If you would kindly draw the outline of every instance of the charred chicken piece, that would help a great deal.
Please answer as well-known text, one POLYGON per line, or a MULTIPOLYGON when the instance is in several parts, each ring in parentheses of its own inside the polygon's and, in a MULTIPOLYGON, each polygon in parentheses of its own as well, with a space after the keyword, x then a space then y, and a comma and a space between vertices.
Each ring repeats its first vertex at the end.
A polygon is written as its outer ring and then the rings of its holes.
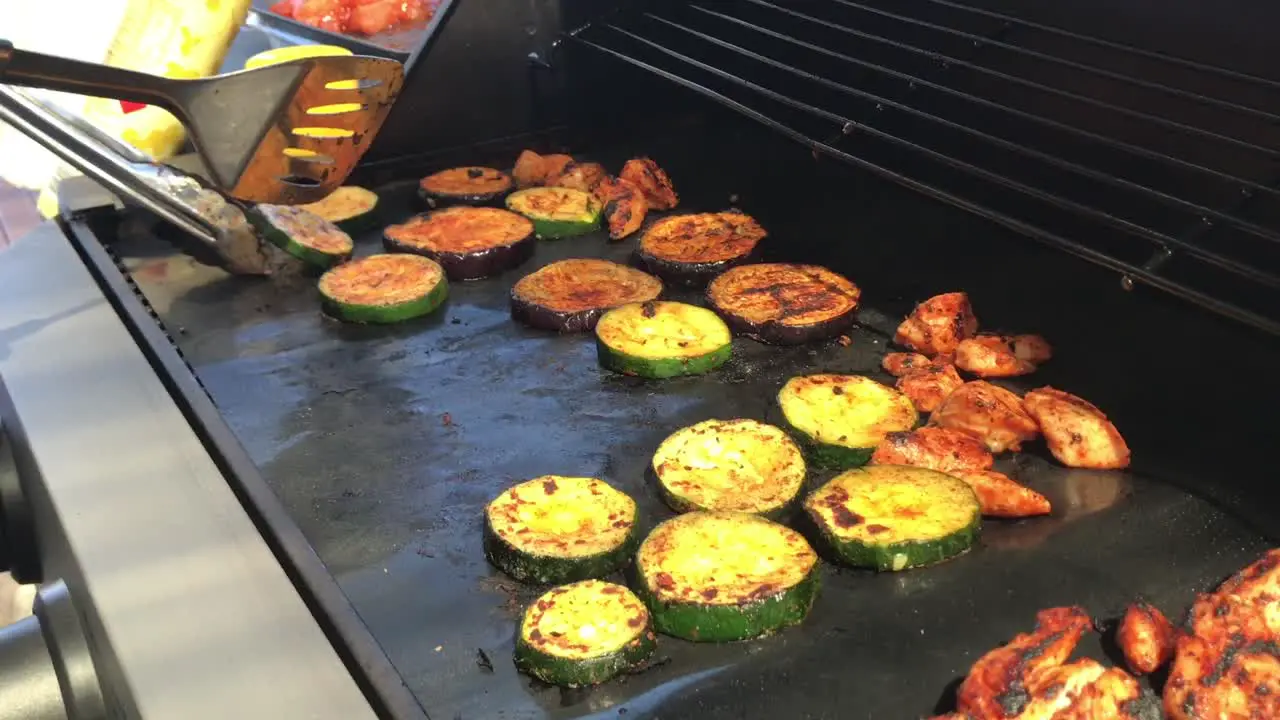
POLYGON ((518 188, 524 188, 542 185, 545 181, 547 173, 547 165, 544 157, 531 150, 524 150, 518 157, 512 171, 512 176, 518 188))
POLYGON ((916 306, 912 313, 902 322, 895 333, 894 342, 928 356, 934 356, 954 353, 961 340, 972 337, 979 326, 966 293, 952 292, 930 298, 916 306))
POLYGON ((610 238, 616 240, 624 238, 637 231, 643 223, 647 212, 648 206, 643 194, 638 187, 628 181, 606 176, 598 181, 591 191, 595 197, 603 203, 603 211, 609 230, 610 238))
POLYGON ((1022 400, 1014 393, 984 381, 971 381, 952 392, 932 415, 930 425, 962 431, 977 437, 994 453, 1018 449, 1021 443, 1036 438, 1039 426, 1023 406, 1022 400))
MULTIPOLYGON (((1108 668, 1078 691, 1069 705, 1051 715, 1040 716, 1024 712, 1023 718, 1028 719, 1043 717, 1055 720, 1137 720, 1142 716, 1135 702, 1141 697, 1141 687, 1136 678, 1119 668, 1108 668)), ((1082 660, 1070 665, 1077 666, 1083 663, 1084 676, 1092 675, 1098 664, 1091 660, 1082 660)), ((1053 685, 1045 685, 1045 695, 1050 696, 1055 692, 1053 685)), ((1037 684, 1042 681, 1037 677, 1037 684)))
POLYGON ((1034 678, 1065 663, 1085 633, 1093 629, 1092 621, 1085 611, 1078 607, 1059 607, 1039 611, 1035 631, 1018 635, 1005 645, 988 652, 973 665, 957 692, 957 713, 983 719, 1022 718, 1022 712, 1030 704, 1034 678))
POLYGON ((549 173, 544 184, 549 186, 570 188, 589 193, 595 185, 608 176, 603 166, 597 163, 580 163, 571 160, 563 165, 557 172, 549 173))
POLYGON ((897 389, 909 398, 918 411, 924 413, 931 413, 937 410, 948 396, 965 383, 952 364, 936 362, 923 369, 912 371, 899 378, 896 384, 897 389))
POLYGON ((1190 633, 1219 645, 1226 644, 1217 640, 1229 635, 1271 636, 1280 638, 1280 549, 1273 549, 1264 554, 1261 558, 1226 580, 1215 592, 1202 595, 1192 605, 1189 621, 1190 633))
POLYGON ((876 449, 869 462, 876 464, 912 465, 948 473, 963 471, 984 471, 992 467, 994 458, 984 445, 971 435, 951 429, 932 427, 922 427, 912 431, 889 433, 876 449))
POLYGON ((991 470, 965 470, 950 472, 954 476, 963 480, 972 488, 977 496, 984 516, 1007 518, 1031 517, 1049 514, 1052 510, 1051 503, 1045 496, 1015 481, 1002 473, 991 470))
POLYGON ((1138 602, 1128 607, 1117 630, 1117 643, 1130 670, 1137 674, 1151 674, 1171 659, 1176 639, 1176 630, 1164 614, 1157 608, 1145 602, 1138 602))
POLYGON ((882 368, 887 372, 895 377, 902 377, 912 372, 925 369, 931 366, 933 361, 924 355, 917 353, 896 352, 886 354, 882 361, 882 368))
POLYGON ((1015 335, 1005 338, 1006 342, 1011 346, 1016 357, 1021 360, 1036 365, 1042 364, 1052 359, 1052 349, 1047 340, 1041 336, 1032 334, 1015 335))
POLYGON ((657 210, 667 210, 677 207, 678 197, 668 175, 650 158, 636 158, 627 161, 620 174, 620 178, 628 181, 640 188, 645 197, 649 208, 657 210))
POLYGON ((1035 371, 1035 365, 1018 357, 1013 348, 1003 337, 991 335, 982 335, 960 341, 955 350, 955 364, 959 369, 983 378, 1011 377, 1029 374, 1035 371))
POLYGON ((1023 399, 1023 405, 1043 433, 1051 453, 1060 462, 1068 467, 1098 469, 1122 469, 1130 464, 1130 450, 1117 429, 1098 408, 1078 397, 1049 387, 1029 391, 1023 399))

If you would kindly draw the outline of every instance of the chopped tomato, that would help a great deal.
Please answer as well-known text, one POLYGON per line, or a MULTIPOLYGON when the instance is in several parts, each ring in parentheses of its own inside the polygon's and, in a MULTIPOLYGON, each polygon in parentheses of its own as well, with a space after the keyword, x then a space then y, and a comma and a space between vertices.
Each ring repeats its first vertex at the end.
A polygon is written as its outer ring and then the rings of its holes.
POLYGON ((271 7, 271 12, 294 19, 308 25, 333 32, 372 35, 394 28, 402 24, 413 23, 430 18, 434 11, 435 0, 282 0, 271 7))
POLYGON ((397 0, 381 0, 377 2, 358 3, 353 9, 349 26, 351 31, 365 35, 373 35, 385 29, 398 25, 402 16, 400 6, 401 2, 397 0))

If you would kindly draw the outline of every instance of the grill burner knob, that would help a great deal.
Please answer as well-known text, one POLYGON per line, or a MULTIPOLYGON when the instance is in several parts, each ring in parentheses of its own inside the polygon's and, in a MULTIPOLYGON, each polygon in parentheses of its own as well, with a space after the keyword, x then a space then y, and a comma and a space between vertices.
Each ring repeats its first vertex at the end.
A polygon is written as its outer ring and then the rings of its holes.
POLYGON ((108 716, 105 702, 89 650, 80 617, 64 582, 59 580, 39 588, 33 607, 33 615, 0 629, 0 720, 105 720, 108 716))

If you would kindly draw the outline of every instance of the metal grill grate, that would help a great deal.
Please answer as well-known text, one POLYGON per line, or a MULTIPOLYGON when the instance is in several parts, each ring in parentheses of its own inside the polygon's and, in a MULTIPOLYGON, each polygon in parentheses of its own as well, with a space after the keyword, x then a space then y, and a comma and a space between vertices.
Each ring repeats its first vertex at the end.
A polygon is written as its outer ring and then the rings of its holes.
POLYGON ((702 94, 815 149, 1119 272, 1126 289, 1143 282, 1275 334, 1280 332, 1280 146, 1275 127, 1280 118, 1280 82, 1086 36, 947 0, 728 0, 697 0, 609 18, 572 33, 574 41, 702 94))

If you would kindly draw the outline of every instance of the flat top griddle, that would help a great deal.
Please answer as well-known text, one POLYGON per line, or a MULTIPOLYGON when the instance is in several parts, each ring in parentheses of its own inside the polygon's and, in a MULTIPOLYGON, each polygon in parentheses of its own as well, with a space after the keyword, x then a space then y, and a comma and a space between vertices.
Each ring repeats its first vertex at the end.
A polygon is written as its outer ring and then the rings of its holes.
MULTIPOLYGON (((625 261, 635 242, 608 243, 599 234, 540 244, 533 262, 494 279, 452 284, 448 305, 431 318, 394 327, 352 327, 321 317, 313 281, 236 279, 138 239, 121 240, 116 249, 248 452, 432 718, 781 718, 918 717, 950 702, 949 690, 978 655, 1032 625, 1036 609, 1078 603, 1100 617, 1114 617, 1137 595, 1178 614, 1194 595, 1254 559, 1268 544, 1258 533, 1207 501, 1136 474, 1067 470, 1050 463, 1042 446, 1001 460, 996 465, 1049 496, 1056 510, 1050 519, 986 523, 979 547, 966 556, 933 568, 888 575, 823 567, 824 584, 809 620, 770 639, 716 646, 661 638, 655 668, 593 689, 562 692, 517 675, 510 659, 520 608, 539 593, 492 571, 481 554, 483 504, 513 483, 545 473, 596 475, 636 497, 647 528, 670 515, 644 474, 658 442, 678 428, 709 418, 751 417, 776 422, 775 392, 792 375, 823 371, 862 373, 887 381, 878 364, 906 299, 868 296, 850 341, 780 349, 738 339, 733 361, 710 376, 658 382, 623 378, 598 369, 591 335, 561 336, 520 327, 508 317, 509 287, 522 275, 559 258, 589 256, 625 261)), ((657 153, 676 181, 685 211, 721 209, 749 172, 725 163, 697 181, 694 156, 657 153)), ((389 221, 414 213, 412 184, 402 182, 379 188, 389 221)), ((758 216, 774 233, 768 253, 783 258, 809 252, 762 208, 758 216)), ((358 240, 358 255, 381 251, 377 232, 358 240)), ((781 171, 757 154, 754 173, 781 171)), ((859 282, 857 265, 832 264, 859 282)), ((1086 363, 1072 372, 1080 377, 1097 370, 1086 363)), ((1095 637, 1082 651, 1105 652, 1095 637)), ((697 294, 673 292, 670 297, 696 301, 697 294)), ((1018 389, 1046 382, 1035 375, 1018 389)), ((813 487, 831 475, 810 476, 813 487)))

